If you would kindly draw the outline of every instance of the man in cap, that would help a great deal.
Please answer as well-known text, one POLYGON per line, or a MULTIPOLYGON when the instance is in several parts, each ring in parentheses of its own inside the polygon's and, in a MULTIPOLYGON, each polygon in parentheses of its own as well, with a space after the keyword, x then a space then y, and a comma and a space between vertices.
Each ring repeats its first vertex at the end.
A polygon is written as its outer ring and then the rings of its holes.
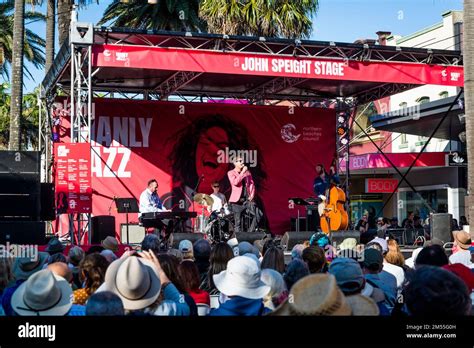
POLYGON ((395 277, 389 273, 383 271, 383 256, 381 252, 375 248, 366 248, 363 255, 364 257, 361 265, 366 281, 375 288, 381 289, 385 293, 387 307, 391 311, 396 303, 397 295, 397 282, 395 277))
POLYGON ((178 250, 182 253, 182 257, 183 261, 186 260, 194 261, 193 245, 191 241, 187 240, 182 240, 179 244, 178 250))
POLYGON ((376 303, 380 311, 380 315, 391 315, 385 303, 385 296, 382 290, 375 288, 366 282, 363 272, 358 262, 351 258, 339 257, 334 260, 329 267, 328 272, 329 273, 335 276, 338 286, 346 296, 361 294, 370 298, 376 303))

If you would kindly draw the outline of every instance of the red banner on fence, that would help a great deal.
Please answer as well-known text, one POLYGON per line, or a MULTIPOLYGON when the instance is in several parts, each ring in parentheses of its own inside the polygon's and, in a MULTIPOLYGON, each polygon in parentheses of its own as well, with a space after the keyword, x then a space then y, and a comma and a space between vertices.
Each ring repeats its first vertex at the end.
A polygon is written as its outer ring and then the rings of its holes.
POLYGON ((56 206, 56 210, 58 214, 71 213, 92 213, 92 207, 91 165, 90 147, 90 143, 54 143, 56 169, 55 178, 56 206))
POLYGON ((133 46, 105 44, 93 46, 93 65, 99 67, 132 68, 177 71, 185 71, 222 74, 267 76, 350 81, 378 82, 412 84, 431 84, 462 87, 464 83, 464 71, 462 66, 449 66, 399 62, 380 62, 370 61, 364 62, 352 60, 345 61, 332 59, 308 58, 262 54, 248 54, 232 52, 210 52, 196 49, 190 50, 144 46, 133 46))

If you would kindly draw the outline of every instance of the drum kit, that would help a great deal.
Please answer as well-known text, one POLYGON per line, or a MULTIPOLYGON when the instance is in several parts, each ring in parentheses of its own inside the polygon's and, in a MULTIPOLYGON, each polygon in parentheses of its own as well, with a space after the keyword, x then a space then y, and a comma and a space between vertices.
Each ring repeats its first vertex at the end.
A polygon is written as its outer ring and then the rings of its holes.
POLYGON ((218 211, 211 211, 214 201, 214 199, 209 195, 203 193, 199 193, 194 196, 194 202, 200 206, 201 212, 197 217, 195 221, 195 232, 206 234, 211 243, 226 242, 234 236, 233 214, 228 211, 227 207, 223 207, 218 211), (205 212, 210 212, 210 216, 206 216, 205 212))

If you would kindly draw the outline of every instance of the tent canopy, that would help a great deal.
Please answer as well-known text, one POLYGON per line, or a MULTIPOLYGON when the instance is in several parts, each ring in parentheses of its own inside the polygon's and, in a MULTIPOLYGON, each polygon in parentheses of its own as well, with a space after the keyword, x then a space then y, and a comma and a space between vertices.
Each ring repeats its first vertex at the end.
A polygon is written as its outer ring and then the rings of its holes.
MULTIPOLYGON (((92 47, 93 87, 94 92, 146 93, 150 98, 165 99, 172 94, 202 97, 220 97, 241 98, 253 101, 265 99, 282 99, 307 100, 330 99, 341 97, 356 97, 360 104, 392 95, 425 84, 436 84, 462 87, 464 78, 461 52, 451 51, 373 45, 315 41, 231 36, 108 28, 94 28, 94 38, 92 47)), ((57 84, 70 86, 70 66, 71 54, 69 45, 64 45, 56 57, 55 63, 44 79, 43 86, 47 93, 57 84)))

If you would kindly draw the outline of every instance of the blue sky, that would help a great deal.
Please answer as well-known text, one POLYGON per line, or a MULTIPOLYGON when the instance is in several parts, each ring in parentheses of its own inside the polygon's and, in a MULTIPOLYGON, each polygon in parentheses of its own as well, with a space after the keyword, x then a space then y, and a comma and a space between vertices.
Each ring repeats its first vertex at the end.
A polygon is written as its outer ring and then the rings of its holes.
MULTIPOLYGON (((375 32, 380 30, 389 31, 398 35, 407 35, 441 21, 443 12, 450 10, 461 10, 463 1, 459 0, 320 0, 319 10, 314 21, 314 29, 311 39, 327 41, 352 42, 361 38, 376 38, 375 32)), ((79 11, 79 20, 96 23, 100 18, 104 10, 112 1, 100 0, 100 4, 93 4, 79 11)), ((29 65, 27 65, 35 77, 35 81, 25 80, 25 92, 31 91, 42 81, 45 72, 35 69, 29 65)), ((30 23, 29 28, 44 36, 45 32, 45 23, 30 23)), ((45 13, 45 5, 41 6, 34 9, 45 13)))

